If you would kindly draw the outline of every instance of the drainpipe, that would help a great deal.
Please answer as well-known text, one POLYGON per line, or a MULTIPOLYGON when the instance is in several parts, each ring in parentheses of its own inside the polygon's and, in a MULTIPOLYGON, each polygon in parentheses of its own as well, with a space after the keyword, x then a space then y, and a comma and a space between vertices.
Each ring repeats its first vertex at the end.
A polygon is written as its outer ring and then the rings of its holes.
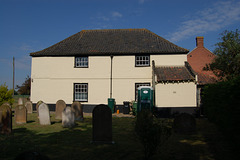
POLYGON ((109 56, 111 57, 111 66, 110 79, 110 98, 112 98, 112 65, 113 59, 113 55, 109 56))
POLYGON ((155 106, 155 84, 156 86, 155 81, 155 62, 156 61, 152 60, 152 80, 153 94, 153 106, 155 106))

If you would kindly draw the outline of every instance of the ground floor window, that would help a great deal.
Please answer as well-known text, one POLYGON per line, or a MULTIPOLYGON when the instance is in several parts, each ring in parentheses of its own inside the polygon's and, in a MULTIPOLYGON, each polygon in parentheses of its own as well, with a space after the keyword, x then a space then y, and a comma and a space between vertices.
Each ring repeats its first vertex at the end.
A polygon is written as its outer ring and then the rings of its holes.
POLYGON ((88 100, 88 84, 86 83, 74 83, 74 101, 87 102, 88 100))
POLYGON ((135 101, 137 101, 138 93, 138 88, 141 86, 150 86, 150 83, 135 83, 135 101))

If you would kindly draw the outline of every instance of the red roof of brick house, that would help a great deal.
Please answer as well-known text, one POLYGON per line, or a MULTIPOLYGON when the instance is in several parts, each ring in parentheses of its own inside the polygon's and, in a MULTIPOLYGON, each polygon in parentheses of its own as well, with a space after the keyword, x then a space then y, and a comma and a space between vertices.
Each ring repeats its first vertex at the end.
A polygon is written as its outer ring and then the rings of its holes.
POLYGON ((210 51, 204 47, 204 44, 203 37, 197 37, 196 40, 196 48, 190 52, 187 56, 187 60, 190 65, 195 72, 197 73, 198 77, 198 83, 201 85, 208 84, 216 82, 217 77, 215 75, 212 71, 204 71, 203 68, 208 64, 212 62, 216 56, 210 51))

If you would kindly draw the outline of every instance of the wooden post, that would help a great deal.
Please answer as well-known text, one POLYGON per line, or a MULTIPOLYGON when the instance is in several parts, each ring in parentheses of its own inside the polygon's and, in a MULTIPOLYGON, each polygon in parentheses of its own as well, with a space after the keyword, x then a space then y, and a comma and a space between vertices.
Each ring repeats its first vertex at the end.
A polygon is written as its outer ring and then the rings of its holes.
POLYGON ((15 83, 14 85, 15 79, 15 58, 13 56, 13 97, 14 95, 14 89, 15 83))

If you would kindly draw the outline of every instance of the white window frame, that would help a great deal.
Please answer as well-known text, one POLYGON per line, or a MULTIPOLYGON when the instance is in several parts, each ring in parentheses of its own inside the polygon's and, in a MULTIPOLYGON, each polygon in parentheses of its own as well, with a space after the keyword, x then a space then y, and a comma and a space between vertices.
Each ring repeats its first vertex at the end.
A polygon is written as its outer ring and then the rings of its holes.
POLYGON ((88 102, 88 83, 74 83, 74 101, 84 102, 88 102))
POLYGON ((75 57, 75 67, 78 68, 88 68, 88 62, 89 64, 88 57, 86 56, 82 56, 84 57, 75 57))
POLYGON ((138 97, 138 88, 142 86, 151 86, 151 83, 149 82, 146 82, 142 83, 135 83, 135 101, 137 101, 138 97))
POLYGON ((143 67, 150 66, 150 56, 149 55, 146 55, 142 56, 135 56, 135 66, 138 67, 143 67))

